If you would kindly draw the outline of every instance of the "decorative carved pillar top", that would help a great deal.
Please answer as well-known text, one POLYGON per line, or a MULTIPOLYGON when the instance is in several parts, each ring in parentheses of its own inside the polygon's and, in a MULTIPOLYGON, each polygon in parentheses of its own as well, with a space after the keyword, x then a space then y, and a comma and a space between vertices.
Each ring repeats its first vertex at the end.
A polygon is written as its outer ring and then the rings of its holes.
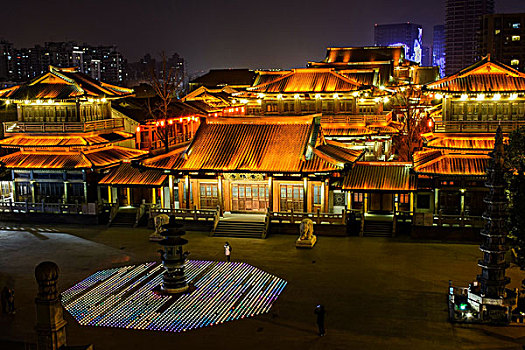
POLYGON ((35 269, 35 277, 37 281, 38 285, 38 291, 37 300, 46 301, 52 301, 57 299, 58 297, 57 280, 58 282, 59 268, 54 262, 46 261, 39 264, 35 269))

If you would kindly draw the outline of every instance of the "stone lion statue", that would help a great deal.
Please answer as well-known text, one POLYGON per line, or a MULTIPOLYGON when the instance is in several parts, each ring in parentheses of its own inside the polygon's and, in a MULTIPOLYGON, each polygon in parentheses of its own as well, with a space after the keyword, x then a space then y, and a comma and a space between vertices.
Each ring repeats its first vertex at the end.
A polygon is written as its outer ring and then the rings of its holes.
POLYGON ((301 221, 300 228, 300 235, 299 239, 302 240, 308 240, 312 239, 314 231, 313 225, 313 221, 310 219, 304 219, 301 221))
POLYGON ((149 237, 150 242, 151 241, 159 241, 163 239, 163 237, 161 234, 163 231, 162 225, 168 224, 170 219, 168 215, 164 214, 159 214, 153 218, 155 230, 149 237))

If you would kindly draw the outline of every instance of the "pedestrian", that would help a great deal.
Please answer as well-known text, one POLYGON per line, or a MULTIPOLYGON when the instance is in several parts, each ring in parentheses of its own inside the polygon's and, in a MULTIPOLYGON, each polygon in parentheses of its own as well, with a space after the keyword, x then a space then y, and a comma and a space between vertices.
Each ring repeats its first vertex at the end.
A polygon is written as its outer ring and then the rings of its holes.
POLYGON ((325 315, 325 310, 323 305, 319 304, 320 305, 317 305, 314 311, 317 317, 317 324, 319 332, 319 336, 321 336, 321 337, 325 335, 325 329, 324 325, 325 315))
POLYGON ((230 258, 232 249, 229 243, 227 242, 225 242, 224 249, 226 258, 228 262, 230 262, 230 258))

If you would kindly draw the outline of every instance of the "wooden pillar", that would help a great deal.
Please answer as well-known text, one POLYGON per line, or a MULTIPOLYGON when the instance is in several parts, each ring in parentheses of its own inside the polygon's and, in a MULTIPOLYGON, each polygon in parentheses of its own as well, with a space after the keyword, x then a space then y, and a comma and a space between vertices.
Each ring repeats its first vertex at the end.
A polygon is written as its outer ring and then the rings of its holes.
POLYGON ((223 183, 222 176, 220 175, 218 175, 217 185, 218 189, 218 203, 220 208, 220 212, 221 216, 224 211, 224 202, 223 187, 223 183))
POLYGON ((161 204, 160 202, 161 208, 166 208, 165 204, 165 200, 164 193, 165 193, 164 188, 165 188, 164 186, 160 188, 161 194, 160 192, 160 196, 161 204))
POLYGON ((157 188, 153 187, 152 190, 152 203, 155 204, 156 204, 157 200, 156 199, 156 194, 157 188))
POLYGON ((269 209, 270 211, 274 211, 274 207, 273 202, 274 196, 273 192, 274 188, 274 183, 273 176, 269 176, 268 181, 268 186, 269 192, 268 190, 269 196, 268 200, 269 202, 269 209))
POLYGON ((112 198, 112 190, 111 186, 108 186, 108 203, 113 203, 112 198))
POLYGON ((303 180, 303 212, 309 212, 308 209, 308 195, 309 193, 308 188, 309 182, 307 177, 304 177, 303 180))
POLYGON ((369 193, 367 192, 364 193, 363 206, 363 212, 366 213, 368 212, 368 197, 369 193))
POLYGON ((190 184, 190 179, 189 175, 185 175, 185 183, 186 201, 186 209, 191 209, 190 202, 191 195, 190 184))
POLYGON ((130 187, 127 187, 126 189, 127 201, 127 205, 130 206, 131 206, 131 194, 130 187))
POLYGON ((174 200, 175 196, 174 195, 174 179, 173 175, 170 174, 169 177, 169 191, 170 205, 171 209, 175 209, 175 205, 174 200))

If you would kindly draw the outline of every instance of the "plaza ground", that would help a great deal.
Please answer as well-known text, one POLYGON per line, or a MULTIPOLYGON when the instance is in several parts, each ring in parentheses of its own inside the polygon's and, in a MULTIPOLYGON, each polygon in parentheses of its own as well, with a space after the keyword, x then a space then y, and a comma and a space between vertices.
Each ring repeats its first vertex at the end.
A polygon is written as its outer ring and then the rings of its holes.
MULTIPOLYGON (((80 326, 65 312, 69 345, 93 343, 96 350, 123 349, 167 349, 185 347, 189 349, 461 349, 521 349, 525 343, 525 328, 452 325, 447 322, 446 294, 449 278, 459 285, 467 285, 480 271, 476 264, 481 255, 477 245, 430 242, 416 242, 402 236, 395 239, 349 237, 320 237, 314 250, 296 250, 294 243, 296 236, 272 235, 264 240, 227 238, 233 248, 232 260, 246 262, 287 280, 288 284, 269 314, 184 333, 169 333, 80 326), (317 303, 325 304, 327 333, 323 339, 317 336, 313 310, 317 303)), ((100 269, 157 260, 159 246, 147 240, 150 230, 124 228, 30 225, 25 226, 2 223, 0 227, 0 287, 7 283, 15 287, 17 312, 15 316, 0 316, 0 349, 8 349, 6 340, 35 342, 36 337, 34 332, 35 314, 34 300, 37 288, 33 268, 43 260, 54 260, 61 269, 59 288, 64 290, 100 269)), ((215 238, 201 232, 188 232, 190 259, 223 260, 224 238, 215 238)), ((518 287, 525 274, 515 266, 507 271, 512 280, 511 287, 518 287)))

